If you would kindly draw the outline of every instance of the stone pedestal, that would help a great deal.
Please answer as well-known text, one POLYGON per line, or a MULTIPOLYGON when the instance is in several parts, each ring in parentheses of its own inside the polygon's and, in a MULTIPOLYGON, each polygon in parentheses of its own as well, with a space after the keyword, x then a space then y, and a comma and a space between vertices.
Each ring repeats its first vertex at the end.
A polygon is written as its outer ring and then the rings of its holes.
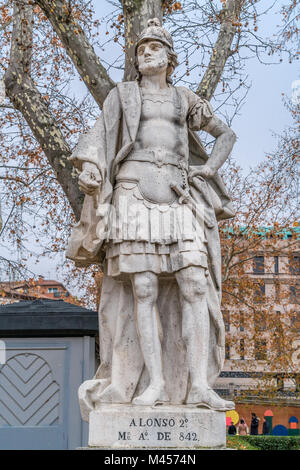
POLYGON ((125 405, 113 405, 103 404, 97 410, 90 413, 89 420, 89 448, 97 447, 121 449, 140 448, 154 448, 161 449, 174 448, 178 449, 183 448, 197 449, 204 448, 226 448, 226 424, 225 413, 201 408, 190 408, 186 406, 159 406, 153 407, 125 405))

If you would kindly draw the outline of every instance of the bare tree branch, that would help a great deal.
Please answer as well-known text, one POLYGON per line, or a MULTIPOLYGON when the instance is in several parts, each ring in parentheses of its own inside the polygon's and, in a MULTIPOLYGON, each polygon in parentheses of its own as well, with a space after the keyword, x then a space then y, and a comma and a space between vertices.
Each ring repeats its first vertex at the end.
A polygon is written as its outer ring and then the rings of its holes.
POLYGON ((56 33, 59 37, 67 52, 84 82, 99 106, 102 110, 103 103, 110 90, 116 85, 110 78, 106 70, 100 62, 99 59, 81 27, 72 14, 70 3, 63 0, 37 0, 36 3, 40 6, 47 17, 50 21, 56 33))
POLYGON ((242 6, 245 2, 245 0, 227 0, 220 14, 220 21, 221 25, 217 40, 216 40, 210 60, 209 64, 198 88, 196 93, 209 100, 212 98, 220 80, 227 60, 232 53, 231 46, 236 33, 242 6))

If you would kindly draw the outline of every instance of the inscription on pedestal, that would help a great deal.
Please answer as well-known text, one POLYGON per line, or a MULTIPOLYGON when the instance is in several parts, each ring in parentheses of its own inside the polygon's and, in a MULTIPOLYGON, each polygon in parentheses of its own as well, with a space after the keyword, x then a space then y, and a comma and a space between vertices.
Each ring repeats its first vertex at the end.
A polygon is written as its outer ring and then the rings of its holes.
POLYGON ((90 446, 133 447, 175 448, 223 447, 226 441, 226 434, 225 413, 204 409, 166 406, 153 408, 121 405, 104 405, 96 412, 90 412, 90 446))
MULTIPOLYGON (((145 418, 139 417, 130 419, 128 427, 131 430, 122 430, 118 431, 118 441, 130 441, 134 440, 143 441, 149 441, 151 435, 151 440, 164 441, 167 443, 174 440, 182 442, 187 441, 188 443, 192 442, 199 443, 199 437, 196 431, 189 429, 191 425, 188 418, 145 418)), ((203 429, 207 429, 202 423, 198 422, 197 425, 203 429)))

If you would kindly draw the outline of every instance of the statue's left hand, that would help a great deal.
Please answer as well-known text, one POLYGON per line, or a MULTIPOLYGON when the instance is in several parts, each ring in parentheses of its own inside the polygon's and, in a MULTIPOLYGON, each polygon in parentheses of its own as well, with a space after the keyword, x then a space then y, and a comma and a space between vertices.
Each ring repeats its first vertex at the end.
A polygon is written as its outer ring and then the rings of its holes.
POLYGON ((200 169, 196 169, 192 170, 189 174, 189 179, 193 179, 191 178, 196 177, 210 178, 214 176, 216 172, 207 165, 203 165, 200 169))

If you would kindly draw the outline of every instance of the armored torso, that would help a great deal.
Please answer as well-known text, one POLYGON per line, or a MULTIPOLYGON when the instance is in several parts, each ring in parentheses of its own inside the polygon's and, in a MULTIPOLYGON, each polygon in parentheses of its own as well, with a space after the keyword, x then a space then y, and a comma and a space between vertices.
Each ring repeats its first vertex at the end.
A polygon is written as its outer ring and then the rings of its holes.
POLYGON ((188 137, 186 115, 182 107, 179 95, 173 86, 168 88, 154 93, 141 89, 142 103, 141 118, 136 141, 134 146, 134 150, 159 148, 171 153, 179 154, 183 157, 187 158, 188 154, 188 137))
POLYGON ((204 102, 190 91, 181 90, 181 94, 174 86, 154 93, 140 88, 142 105, 139 125, 133 148, 122 163, 117 175, 113 193, 110 225, 110 230, 107 236, 106 263, 105 272, 110 276, 117 276, 128 273, 149 271, 159 274, 173 273, 188 266, 200 266, 207 269, 207 243, 204 232, 204 206, 197 204, 197 216, 188 204, 183 204, 178 195, 171 187, 174 185, 184 191, 188 191, 188 160, 189 156, 188 139, 188 127, 200 128, 203 121, 204 102))
POLYGON ((140 191, 147 201, 160 204, 165 203, 170 204, 176 199, 176 195, 169 185, 175 183, 186 186, 187 182, 186 176, 188 165, 188 142, 187 111, 183 107, 178 93, 174 87, 154 93, 141 89, 142 105, 140 123, 135 143, 133 149, 122 165, 117 177, 117 181, 127 180, 138 182, 140 191))

